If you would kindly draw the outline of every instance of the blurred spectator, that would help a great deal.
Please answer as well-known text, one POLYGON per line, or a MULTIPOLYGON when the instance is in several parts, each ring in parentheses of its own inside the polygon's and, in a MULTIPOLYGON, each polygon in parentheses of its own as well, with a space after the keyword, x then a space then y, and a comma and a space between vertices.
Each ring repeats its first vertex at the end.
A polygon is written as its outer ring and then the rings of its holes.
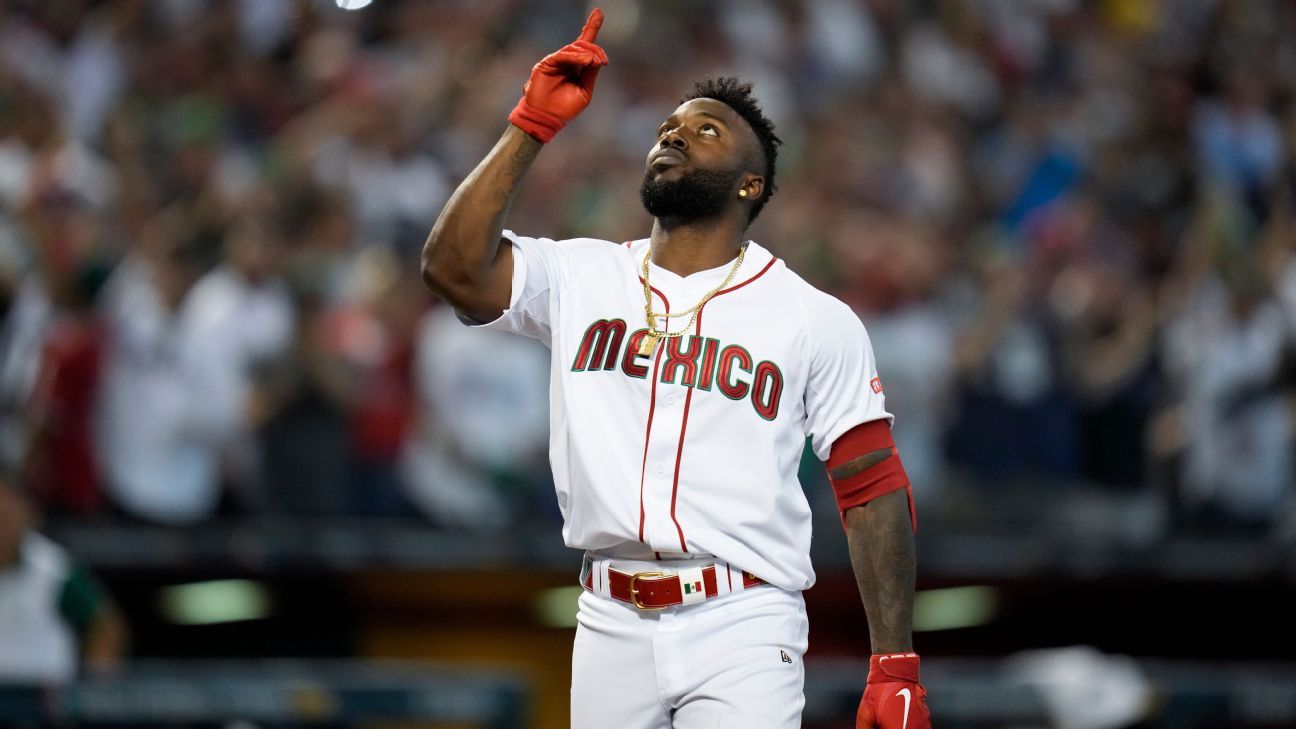
POLYGON ((1173 311, 1164 331, 1163 357, 1174 399, 1158 417, 1158 429, 1153 432, 1161 456, 1169 458, 1181 451, 1178 500, 1191 524, 1208 527, 1230 526, 1263 527, 1271 524, 1292 483, 1292 413, 1283 389, 1282 368, 1292 337, 1280 306, 1264 292, 1262 275, 1255 257, 1235 255, 1229 243, 1246 239, 1239 229, 1238 209, 1221 198, 1204 207, 1194 227, 1189 255, 1207 262, 1200 274, 1187 269, 1182 275, 1188 278, 1177 311, 1173 311))
POLYGON ((907 28, 900 53, 900 63, 908 86, 918 94, 933 100, 948 103, 970 118, 985 119, 993 115, 1000 101, 1000 84, 977 50, 970 46, 976 31, 969 14, 953 12, 944 15, 949 27, 942 28, 931 22, 917 22, 907 28))
POLYGON ((103 331, 93 304, 107 273, 102 265, 91 263, 74 272, 59 301, 61 311, 51 325, 46 338, 37 384, 27 408, 32 426, 32 435, 25 461, 26 478, 49 510, 82 514, 98 513, 104 505, 99 465, 94 452, 94 413, 98 398, 104 346, 103 331))
POLYGON ((359 98, 351 101, 349 133, 317 141, 316 177, 320 183, 340 185, 352 202, 357 220, 357 233, 363 243, 391 245, 404 257, 414 255, 421 247, 427 231, 451 191, 440 163, 421 149, 409 121, 404 119, 397 98, 359 98))
POLYGON ((137 10, 128 3, 107 4, 93 10, 83 0, 56 0, 32 5, 33 15, 29 18, 16 17, 6 24, 0 38, 0 48, 4 48, 4 61, 33 87, 50 89, 62 108, 62 130, 77 139, 92 139, 97 135, 108 112, 113 106, 126 81, 125 52, 118 40, 123 21, 137 10))
POLYGON ((53 313, 43 284, 38 276, 25 275, 27 270, 0 270, 0 304, 4 313, 0 330, 0 466, 16 470, 25 458, 30 435, 29 412, 26 405, 32 394, 39 372, 43 344, 53 313))
POLYGON ((352 510, 352 474, 355 469, 353 451, 347 419, 347 409, 353 399, 351 377, 345 362, 326 346, 322 317, 312 304, 302 306, 303 325, 295 342, 289 363, 275 374, 270 384, 269 398, 261 407, 268 417, 258 434, 263 448, 263 471, 266 481, 266 504, 273 513, 304 515, 344 515, 352 510))
POLYGON ((1263 77, 1252 69, 1238 69, 1229 82, 1225 99, 1204 99, 1198 104, 1193 123, 1195 142, 1205 181, 1209 184, 1234 190, 1244 199, 1256 205, 1264 204, 1282 162, 1283 152, 1281 133, 1277 121, 1267 107, 1268 93, 1263 77))
POLYGON ((353 506, 351 483, 355 460, 348 419, 357 397, 355 372, 331 336, 332 302, 344 299, 349 272, 354 263, 350 216, 344 201, 307 186, 286 208, 289 247, 285 267, 291 286, 297 326, 285 360, 270 369, 258 394, 255 419, 263 422, 257 436, 262 448, 267 504, 275 513, 345 515, 353 506))
POLYGON ((206 364, 219 370, 215 384, 225 389, 207 394, 238 407, 222 455, 223 474, 241 490, 246 501, 262 501, 259 448, 253 430, 268 417, 263 382, 275 365, 287 355, 295 325, 295 314, 287 286, 278 273, 283 238, 263 219, 243 218, 229 227, 223 242, 223 262, 196 282, 185 300, 186 313, 210 355, 220 359, 206 364))
POLYGON ((9 476, 0 472, 0 646, 0 684, 54 685, 70 682, 82 667, 90 671, 104 671, 119 667, 125 657, 128 637, 126 624, 100 584, 61 547, 35 531, 35 511, 29 499, 9 476))
POLYGON ((1064 483, 1078 475, 1078 438, 1075 408, 1061 376, 1057 323, 1037 302, 1025 267, 1010 253, 992 249, 983 251, 977 277, 960 291, 959 305, 961 337, 953 354, 960 378, 958 413, 951 435, 951 456, 979 478, 990 483, 1044 477, 1064 483))
POLYGON ((350 272, 345 299, 323 313, 318 321, 325 360, 336 364, 343 379, 339 382, 346 402, 351 462, 351 513, 391 516, 413 513, 400 483, 399 460, 416 407, 412 372, 416 326, 430 298, 414 270, 401 267, 394 256, 385 248, 371 248, 358 258, 350 272))
POLYGON ((549 498, 542 485, 548 484, 548 399, 549 357, 546 349, 529 340, 465 327, 447 305, 430 310, 421 322, 417 341, 416 380, 420 405, 419 417, 406 446, 403 468, 410 499, 439 524, 476 528, 500 528, 537 507, 537 493, 549 498))
POLYGON ((1144 433, 1160 391, 1158 384, 1161 376, 1155 343, 1156 304, 1147 282, 1132 272, 1093 260, 1074 263, 1058 276, 1050 293, 1054 309, 1067 316, 1067 340, 1062 343, 1067 378, 1076 399, 1079 419, 1080 475, 1092 483, 1132 490, 1143 488, 1148 482, 1144 433))
POLYGON ((166 523, 188 523, 214 515, 221 497, 220 456, 238 427, 246 405, 228 397, 238 387, 231 384, 230 362, 216 334, 223 322, 204 318, 190 294, 204 267, 203 241, 179 228, 179 221, 163 215, 152 230, 153 239, 143 243, 144 252, 131 255, 119 265, 106 289, 103 304, 109 332, 109 354, 105 362, 97 431, 97 452, 104 469, 108 490, 116 506, 134 517, 166 523))

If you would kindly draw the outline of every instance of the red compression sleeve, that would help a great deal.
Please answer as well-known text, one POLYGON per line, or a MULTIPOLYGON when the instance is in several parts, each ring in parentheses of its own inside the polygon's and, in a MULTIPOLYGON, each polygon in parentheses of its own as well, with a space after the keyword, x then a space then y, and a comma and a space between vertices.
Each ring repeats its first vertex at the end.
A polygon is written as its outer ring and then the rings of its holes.
POLYGON ((826 466, 840 512, 844 513, 850 508, 862 505, 882 495, 904 488, 907 492, 913 529, 917 529, 916 515, 910 483, 896 448, 888 421, 881 419, 860 424, 843 434, 833 443, 826 466), (834 477, 833 473, 846 466, 845 471, 855 471, 848 466, 854 459, 881 450, 890 450, 890 456, 871 467, 834 477))

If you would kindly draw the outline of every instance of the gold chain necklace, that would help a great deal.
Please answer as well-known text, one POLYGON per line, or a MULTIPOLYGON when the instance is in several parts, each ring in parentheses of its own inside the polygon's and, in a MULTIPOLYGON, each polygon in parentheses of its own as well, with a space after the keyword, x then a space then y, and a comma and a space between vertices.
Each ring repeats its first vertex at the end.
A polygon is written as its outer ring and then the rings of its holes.
POLYGON ((658 314, 653 311, 651 287, 649 277, 649 261, 652 247, 645 253, 642 264, 642 277, 644 284, 645 308, 648 330, 641 343, 638 352, 639 356, 649 356, 654 352, 659 340, 678 337, 693 328, 701 308, 720 291, 727 287, 741 266, 745 256, 746 244, 743 244, 740 248, 735 262, 723 282, 704 296, 699 302, 689 309, 673 314, 658 314), (670 318, 682 316, 691 313, 691 318, 684 328, 674 332, 668 331, 670 318), (658 330, 656 326, 657 319, 666 319, 663 329, 658 330))

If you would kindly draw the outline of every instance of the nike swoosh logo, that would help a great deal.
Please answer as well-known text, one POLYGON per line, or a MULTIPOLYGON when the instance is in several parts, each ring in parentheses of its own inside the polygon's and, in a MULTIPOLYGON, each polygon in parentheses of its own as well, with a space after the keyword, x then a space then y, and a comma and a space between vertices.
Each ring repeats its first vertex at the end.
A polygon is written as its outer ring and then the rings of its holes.
POLYGON ((911 696, 910 695, 910 691, 907 687, 898 691, 896 695, 898 696, 902 695, 905 702, 904 713, 902 725, 902 729, 907 729, 907 720, 910 707, 911 696))

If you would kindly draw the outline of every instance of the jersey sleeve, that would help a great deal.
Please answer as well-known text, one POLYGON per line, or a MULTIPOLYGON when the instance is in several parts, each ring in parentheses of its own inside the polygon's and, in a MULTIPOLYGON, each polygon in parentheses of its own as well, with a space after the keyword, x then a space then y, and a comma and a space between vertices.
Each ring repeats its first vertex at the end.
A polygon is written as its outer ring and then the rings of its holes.
POLYGON ((870 340, 863 324, 850 308, 836 299, 827 298, 807 306, 811 339, 810 369, 805 397, 806 417, 806 435, 811 438, 812 449, 821 461, 827 461, 833 444, 842 434, 859 424, 885 418, 889 425, 894 417, 885 410, 885 400, 870 340))
POLYGON ((551 239, 520 236, 506 229, 502 234, 512 247, 513 272, 509 307, 495 320, 482 324, 468 323, 473 326, 527 336, 538 340, 551 347, 552 329, 558 311, 558 293, 561 289, 564 257, 557 243, 551 239))

